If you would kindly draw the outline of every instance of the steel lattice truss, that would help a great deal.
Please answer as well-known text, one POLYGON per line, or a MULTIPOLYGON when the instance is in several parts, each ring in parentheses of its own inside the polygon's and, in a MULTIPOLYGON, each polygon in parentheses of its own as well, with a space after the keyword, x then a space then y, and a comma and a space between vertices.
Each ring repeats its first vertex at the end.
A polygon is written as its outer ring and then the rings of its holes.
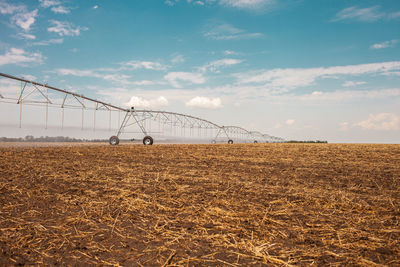
POLYGON ((110 144, 115 145, 119 143, 121 136, 128 134, 140 134, 143 138, 143 143, 147 145, 153 144, 153 136, 162 140, 163 136, 170 136, 200 139, 214 143, 221 142, 236 143, 279 142, 285 141, 281 138, 272 136, 254 131, 249 131, 241 127, 235 126, 222 126, 207 120, 193 116, 172 112, 156 110, 149 110, 130 108, 124 108, 100 101, 80 94, 43 84, 37 82, 0 73, 0 77, 19 82, 20 86, 17 97, 8 96, 0 90, 0 102, 5 103, 18 104, 20 108, 20 128, 22 119, 22 109, 23 105, 39 106, 46 106, 46 129, 49 112, 49 108, 62 108, 61 127, 64 127, 64 109, 76 109, 81 110, 82 122, 82 130, 84 125, 85 111, 90 110, 94 113, 94 128, 96 128, 96 111, 107 112, 109 115, 109 130, 111 130, 111 123, 113 114, 118 113, 118 128, 115 136, 110 137, 110 144))

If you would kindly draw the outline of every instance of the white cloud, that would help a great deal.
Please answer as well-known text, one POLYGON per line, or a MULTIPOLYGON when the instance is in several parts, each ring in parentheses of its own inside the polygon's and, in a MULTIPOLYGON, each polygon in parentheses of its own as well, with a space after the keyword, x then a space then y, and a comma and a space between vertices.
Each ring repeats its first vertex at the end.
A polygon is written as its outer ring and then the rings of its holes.
POLYGON ((286 119, 286 123, 285 121, 286 125, 290 126, 294 124, 295 122, 295 120, 293 119, 288 119, 287 121, 286 119))
POLYGON ((308 95, 296 96, 296 99, 304 101, 316 101, 320 103, 324 103, 327 101, 334 101, 334 102, 347 100, 364 99, 373 99, 373 100, 389 98, 400 97, 400 89, 394 88, 395 89, 372 90, 364 91, 366 90, 354 90, 325 92, 316 91, 308 95))
POLYGON ((51 9, 54 13, 59 14, 66 14, 70 13, 70 9, 66 7, 62 6, 55 6, 57 7, 52 7, 51 9))
POLYGON ((186 102, 186 106, 190 107, 208 109, 217 109, 222 108, 222 103, 220 98, 211 98, 205 97, 197 96, 186 102))
POLYGON ((38 14, 38 10, 36 9, 30 12, 24 12, 15 14, 11 19, 12 22, 26 31, 29 31, 31 26, 33 25, 36 19, 35 19, 38 14))
MULTIPOLYGON (((50 72, 52 72, 64 76, 69 75, 79 77, 89 77, 98 78, 125 86, 140 86, 155 85, 166 84, 166 81, 152 81, 148 80, 134 81, 128 80, 132 77, 119 72, 128 69, 124 67, 119 68, 108 68, 86 69, 74 69, 60 68, 50 72)), ((77 49, 72 49, 71 52, 77 52, 77 49)))
POLYGON ((82 69, 70 69, 60 68, 62 69, 57 69, 51 72, 57 73, 59 75, 65 76, 69 75, 79 77, 90 77, 99 78, 108 81, 124 84, 128 84, 132 83, 127 80, 131 77, 128 75, 113 73, 111 74, 102 72, 101 69, 94 70, 82 69))
POLYGON ((14 14, 11 18, 11 23, 14 24, 19 27, 26 31, 29 31, 31 27, 35 22, 36 18, 38 14, 38 10, 36 9, 30 12, 27 11, 27 7, 24 5, 15 5, 7 3, 4 1, 0 1, 0 14, 14 14))
POLYGON ((211 39, 218 40, 231 40, 250 39, 259 38, 263 36, 263 34, 261 33, 249 33, 242 29, 239 29, 229 24, 225 23, 217 25, 209 25, 209 30, 204 33, 204 36, 211 39))
POLYGON ((205 83, 206 79, 204 77, 201 73, 181 72, 169 72, 168 74, 164 76, 164 79, 168 81, 171 85, 177 88, 181 88, 182 87, 180 83, 180 81, 185 82, 192 84, 201 84, 205 83))
POLYGON ((334 19, 331 20, 334 22, 346 20, 356 20, 362 22, 373 22, 382 19, 390 20, 392 19, 396 19, 400 17, 400 11, 395 12, 391 12, 389 13, 380 11, 380 6, 374 6, 366 8, 360 8, 356 6, 352 6, 344 9, 337 13, 334 19))
POLYGON ((347 81, 341 85, 344 87, 352 87, 360 85, 366 84, 366 82, 360 81, 347 81))
POLYGON ((276 2, 275 0, 220 0, 220 4, 226 6, 228 6, 243 9, 252 9, 254 10, 267 7, 268 6, 274 5, 276 2))
POLYGON ((112 82, 118 84, 126 86, 143 86, 154 85, 167 84, 163 81, 152 81, 148 80, 134 81, 130 81, 131 76, 123 74, 115 73, 120 69, 109 69, 105 68, 93 69, 72 69, 60 68, 50 72, 52 72, 62 76, 66 76, 71 75, 69 76, 84 77, 90 77, 97 78, 112 82))
POLYGON ((375 114, 377 115, 371 114, 369 115, 368 119, 365 120, 355 124, 355 125, 367 130, 376 130, 385 131, 398 130, 400 129, 399 125, 400 121, 400 118, 394 114, 390 113, 381 113, 379 114, 375 114))
POLYGON ((63 39, 61 38, 57 39, 53 39, 41 41, 32 43, 32 45, 42 46, 46 46, 52 44, 59 44, 63 43, 63 39))
POLYGON ((57 70, 53 71, 59 75, 64 75, 62 76, 69 75, 80 77, 99 77, 103 76, 100 74, 96 74, 94 71, 90 70, 69 69, 62 68, 60 69, 55 69, 57 70))
POLYGON ((51 32, 57 33, 60 36, 79 36, 81 32, 81 31, 85 31, 89 29, 86 27, 79 27, 81 26, 76 27, 72 24, 68 22, 62 21, 50 20, 50 22, 53 26, 48 28, 48 31, 51 32))
POLYGON ((160 84, 164 84, 163 82, 159 82, 147 80, 140 80, 142 81, 137 81, 129 82, 130 85, 144 86, 153 85, 160 84))
POLYGON ((141 61, 131 60, 133 61, 119 63, 123 68, 124 69, 134 70, 139 69, 158 70, 166 70, 167 68, 168 67, 158 62, 146 61, 141 61))
POLYGON ((19 37, 23 39, 32 40, 36 39, 36 36, 31 34, 25 33, 21 33, 23 32, 19 33, 18 32, 17 37, 19 37))
POLYGON ((165 0, 165 2, 164 3, 170 6, 174 6, 179 0, 165 0))
POLYGON ((132 96, 129 102, 125 103, 126 106, 138 108, 158 108, 168 106, 169 103, 167 99, 163 96, 159 96, 158 98, 150 99, 148 100, 141 97, 133 96, 132 96))
POLYGON ((359 8, 355 6, 353 6, 344 9, 337 13, 335 17, 332 21, 339 21, 351 19, 357 20, 363 22, 372 22, 377 20, 385 16, 385 14, 379 11, 380 6, 375 6, 367 8, 359 8))
POLYGON ((323 92, 319 91, 314 91, 314 93, 313 91, 311 95, 314 96, 318 96, 323 95, 323 92))
MULTIPOLYGON (((185 2, 189 4, 200 6, 218 4, 225 7, 229 7, 241 9, 258 11, 263 10, 268 7, 273 7, 277 2, 277 0, 182 0, 182 2, 185 2)), ((165 4, 170 6, 174 6, 180 2, 180 0, 165 0, 164 2, 165 4)))
POLYGON ((213 61, 199 68, 200 71, 204 72, 209 71, 214 72, 218 72, 218 69, 224 67, 232 66, 238 64, 239 64, 243 61, 242 60, 236 59, 223 59, 219 60, 213 61))
POLYGON ((40 6, 46 8, 58 5, 62 4, 61 3, 61 2, 57 0, 39 0, 40 6))
POLYGON ((193 4, 203 6, 206 4, 202 1, 194 1, 193 4))
POLYGON ((22 49, 14 48, 12 48, 3 55, 0 55, 0 66, 3 65, 10 64, 25 65, 25 63, 37 63, 39 64, 43 62, 44 58, 41 53, 32 53, 26 52, 22 49))
POLYGON ((264 83, 264 85, 268 90, 280 92, 285 92, 294 88, 308 86, 314 83, 316 79, 337 78, 338 75, 350 75, 355 76, 365 74, 382 74, 386 75, 394 72, 400 70, 400 61, 395 61, 391 62, 387 62, 355 65, 312 68, 284 69, 278 69, 253 71, 246 73, 235 74, 239 84, 247 84, 254 83, 259 84, 264 83))
POLYGON ((222 53, 224 53, 224 55, 237 55, 240 54, 236 52, 231 50, 226 50, 222 53))
POLYGON ((396 12, 394 12, 389 14, 389 18, 391 19, 395 19, 400 18, 400 11, 396 12))
POLYGON ((171 59, 171 61, 173 64, 177 64, 185 62, 185 59, 183 55, 177 54, 171 59))
POLYGON ((394 47, 395 45, 398 41, 399 40, 390 40, 392 41, 387 41, 380 43, 375 44, 370 47, 372 49, 381 49, 385 48, 394 47))
POLYGON ((0 14, 12 14, 16 12, 25 12, 26 10, 26 6, 24 5, 13 5, 8 3, 4 1, 0 1, 0 14))

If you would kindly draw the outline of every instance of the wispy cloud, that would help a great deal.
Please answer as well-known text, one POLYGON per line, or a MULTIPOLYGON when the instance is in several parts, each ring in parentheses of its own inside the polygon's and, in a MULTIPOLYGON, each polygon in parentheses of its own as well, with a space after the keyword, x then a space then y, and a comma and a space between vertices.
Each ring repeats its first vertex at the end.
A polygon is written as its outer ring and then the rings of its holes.
POLYGON ((31 34, 21 32, 16 35, 16 36, 21 39, 31 40, 35 40, 36 38, 36 36, 31 34))
POLYGON ((365 84, 367 83, 363 81, 347 81, 341 85, 344 87, 352 87, 365 84))
POLYGON ((71 9, 62 5, 62 1, 54 0, 39 0, 40 6, 44 8, 51 8, 51 11, 57 14, 69 14, 71 9))
POLYGON ((46 8, 58 5, 62 4, 61 3, 61 1, 55 0, 39 0, 40 6, 46 8))
POLYGON ((374 49, 381 49, 386 48, 393 47, 397 44, 398 40, 390 40, 392 41, 387 41, 380 43, 374 44, 369 48, 374 49))
POLYGON ((181 82, 192 84, 201 84, 205 83, 206 79, 204 77, 201 73, 183 72, 169 72, 168 74, 164 76, 164 79, 170 83, 173 87, 180 88, 182 87, 181 82))
POLYGON ((170 6, 174 6, 177 2, 176 0, 165 0, 164 3, 170 6))
POLYGON ((133 81, 128 83, 131 85, 142 86, 155 85, 166 84, 166 82, 160 81, 146 80, 143 80, 139 81, 133 81))
POLYGON ((379 11, 380 7, 379 6, 375 6, 366 8, 359 8, 355 6, 353 6, 344 9, 337 13, 335 17, 332 21, 339 21, 351 19, 360 21, 365 22, 372 22, 384 17, 385 14, 383 12, 379 11))
POLYGON ((108 81, 123 83, 125 83, 123 82, 130 83, 126 80, 130 78, 130 76, 128 75, 113 73, 108 73, 100 72, 99 70, 79 69, 70 69, 60 68, 62 69, 57 69, 53 71, 51 71, 59 75, 65 76, 70 75, 70 76, 85 77, 90 77, 99 78, 108 81))
POLYGON ((26 66, 26 63, 34 63, 39 64, 43 62, 44 58, 41 53, 31 53, 27 52, 22 49, 14 48, 9 49, 4 55, 0 55, 0 67, 1 65, 14 64, 24 66, 26 66))
POLYGON ((394 12, 389 14, 389 18, 392 19, 399 19, 400 17, 400 11, 396 12, 394 12))
POLYGON ((55 6, 57 7, 52 7, 51 9, 54 13, 59 14, 69 14, 70 12, 70 8, 68 8, 64 6, 55 6))
POLYGON ((231 40, 250 39, 259 38, 263 36, 263 34, 261 33, 255 32, 257 33, 251 33, 246 31, 242 29, 237 28, 227 23, 222 23, 224 24, 210 25, 208 26, 209 30, 207 30, 204 34, 205 37, 210 39, 219 40, 231 40))
POLYGON ((60 36, 79 36, 82 30, 83 31, 87 31, 88 29, 87 27, 75 26, 71 23, 64 21, 50 20, 50 23, 53 25, 47 29, 49 32, 53 32, 59 35, 60 36))
POLYGON ((360 8, 356 6, 352 6, 347 8, 346 8, 337 13, 335 17, 330 21, 334 22, 348 20, 354 20, 362 22, 374 22, 381 19, 385 19, 389 20, 392 19, 396 19, 400 17, 400 11, 394 12, 387 12, 381 11, 380 6, 375 6, 364 8, 360 8))
POLYGON ((231 50, 227 50, 223 51, 223 54, 226 55, 239 55, 239 53, 235 51, 231 50))
MULTIPOLYGON (((322 103, 326 103, 327 101, 331 101, 335 102, 340 101, 366 100, 368 99, 373 100, 381 99, 396 98, 400 97, 400 89, 396 88, 392 89, 372 90, 341 90, 329 92, 314 91, 313 93, 299 96, 293 96, 296 100, 304 101, 322 103)), ((292 96, 287 97, 292 98, 292 96)))
POLYGON ((209 72, 214 72, 218 73, 220 68, 227 67, 239 64, 244 61, 237 59, 223 59, 214 61, 208 63, 198 69, 202 72, 211 71, 209 72))
POLYGON ((244 10, 259 11, 265 11, 265 9, 273 7, 277 5, 277 0, 186 0, 182 1, 178 0, 165 0, 164 2, 166 5, 173 6, 177 5, 180 2, 185 2, 192 5, 198 6, 202 6, 219 5, 224 7, 233 8, 244 10))
POLYGON ((179 54, 175 54, 171 60, 171 63, 176 64, 182 63, 185 62, 185 59, 183 55, 179 54))
POLYGON ((61 38, 57 39, 55 39, 45 40, 37 42, 32 43, 32 45, 41 46, 47 46, 53 44, 59 44, 63 43, 63 39, 61 38))
POLYGON ((119 72, 129 70, 124 67, 118 68, 108 68, 86 69, 77 69, 59 68, 50 72, 63 76, 89 77, 95 78, 102 79, 106 81, 112 82, 121 86, 142 86, 155 85, 168 84, 164 81, 151 81, 149 80, 131 81, 132 76, 125 74, 119 72))
POLYGON ((217 109, 222 108, 222 102, 220 98, 211 98, 199 96, 196 96, 184 104, 188 107, 196 108, 209 109, 217 109))
POLYGON ((4 1, 0 1, 0 14, 4 14, 2 15, 9 14, 13 14, 17 12, 25 12, 26 10, 26 6, 24 5, 16 5, 10 4, 4 1))
POLYGON ((263 84, 265 88, 279 92, 285 92, 292 89, 311 85, 318 79, 332 78, 341 75, 348 75, 355 76, 365 74, 389 74, 400 70, 400 61, 394 61, 392 62, 388 62, 367 64, 340 66, 315 68, 279 69, 265 70, 253 71, 246 73, 240 73, 235 75, 239 84, 263 84))
POLYGON ((131 60, 133 61, 124 62, 120 63, 123 69, 134 70, 140 69, 157 70, 166 70, 168 67, 158 62, 150 61, 143 61, 131 60))
POLYGON ((224 6, 234 7, 235 8, 244 9, 257 10, 272 6, 276 4, 276 0, 220 0, 219 3, 224 6))
POLYGON ((355 124, 355 125, 367 130, 389 131, 398 130, 400 129, 400 118, 396 115, 392 113, 380 113, 378 114, 370 114, 368 118, 365 120, 355 124))

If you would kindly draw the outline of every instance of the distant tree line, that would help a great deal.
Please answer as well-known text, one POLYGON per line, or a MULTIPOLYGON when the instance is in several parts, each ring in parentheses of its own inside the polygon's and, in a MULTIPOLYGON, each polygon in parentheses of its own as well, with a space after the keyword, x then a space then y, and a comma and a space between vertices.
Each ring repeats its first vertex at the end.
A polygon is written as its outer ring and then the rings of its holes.
POLYGON ((319 140, 313 141, 314 140, 306 141, 290 140, 291 141, 286 141, 286 143, 328 143, 328 141, 323 141, 319 140))
POLYGON ((28 136, 17 138, 0 137, 0 142, 108 142, 108 140, 102 139, 80 139, 67 137, 61 136, 51 137, 47 136, 43 137, 43 136, 39 137, 35 137, 31 135, 28 135, 28 136))

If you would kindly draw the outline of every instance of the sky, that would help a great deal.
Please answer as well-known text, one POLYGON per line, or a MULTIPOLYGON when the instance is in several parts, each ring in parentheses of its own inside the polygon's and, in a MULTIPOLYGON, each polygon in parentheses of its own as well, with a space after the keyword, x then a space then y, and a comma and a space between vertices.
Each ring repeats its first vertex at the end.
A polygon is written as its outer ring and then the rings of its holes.
MULTIPOLYGON (((400 1, 396 0, 158 0, 87 0, 83 1, 63 0, 0 0, 0 72, 41 82, 121 106, 172 111, 198 116, 221 125, 235 125, 287 139, 308 140, 325 140, 335 142, 400 143, 400 1)), ((7 94, 5 81, 0 79, 0 94, 7 94)), ((3 109, 2 116, 14 111, 3 109)))

